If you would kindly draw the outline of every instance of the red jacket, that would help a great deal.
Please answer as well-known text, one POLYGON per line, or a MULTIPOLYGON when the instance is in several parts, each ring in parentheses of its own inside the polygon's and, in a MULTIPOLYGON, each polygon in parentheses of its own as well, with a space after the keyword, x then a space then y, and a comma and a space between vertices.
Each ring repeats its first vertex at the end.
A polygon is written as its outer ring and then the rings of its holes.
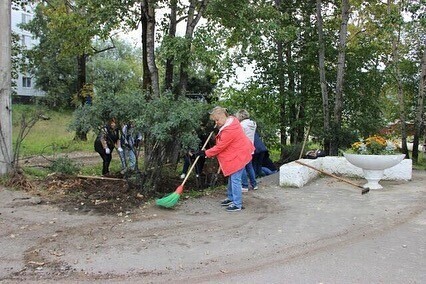
POLYGON ((216 145, 205 151, 207 157, 217 156, 220 166, 224 176, 228 176, 242 169, 251 161, 254 148, 253 144, 245 134, 238 120, 234 117, 230 116, 225 123, 220 129, 216 137, 216 145))

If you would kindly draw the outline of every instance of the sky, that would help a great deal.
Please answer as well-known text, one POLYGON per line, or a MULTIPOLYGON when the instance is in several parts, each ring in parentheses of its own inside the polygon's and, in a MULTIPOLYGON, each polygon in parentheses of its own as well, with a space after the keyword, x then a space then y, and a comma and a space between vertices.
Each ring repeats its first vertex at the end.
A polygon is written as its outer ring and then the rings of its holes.
MULTIPOLYGON (((224 82, 224 86, 228 87, 231 86, 237 88, 241 88, 244 82, 247 82, 253 75, 253 65, 248 65, 244 67, 236 67, 236 77, 230 79, 226 82, 224 82)), ((123 32, 119 33, 120 38, 124 39, 136 47, 141 47, 141 28, 136 29, 138 30, 131 31, 127 33, 123 32)), ((180 36, 184 36, 184 27, 179 27, 177 33, 180 36)))
MULTIPOLYGON (((248 65, 243 68, 238 66, 236 69, 236 77, 230 79, 223 84, 226 86, 232 86, 236 88, 241 88, 244 82, 246 82, 253 74, 253 66, 248 65)), ((136 47, 141 47, 141 26, 139 26, 138 29, 125 33, 126 32, 122 32, 118 35, 122 38, 126 40, 136 47)), ((177 31, 176 32, 177 36, 184 36, 186 27, 186 22, 182 21, 177 27, 177 31)), ((157 13, 157 18, 161 18, 166 11, 167 10, 160 9, 157 13)), ((201 25, 206 21, 202 18, 197 26, 201 25)))

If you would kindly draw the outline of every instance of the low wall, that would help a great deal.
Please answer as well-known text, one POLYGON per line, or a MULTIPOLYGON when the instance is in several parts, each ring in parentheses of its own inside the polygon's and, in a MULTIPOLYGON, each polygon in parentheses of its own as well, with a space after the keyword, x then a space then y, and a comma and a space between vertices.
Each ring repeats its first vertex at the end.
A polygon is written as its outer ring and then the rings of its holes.
MULTIPOLYGON (((329 156, 331 157, 325 157, 314 159, 301 159, 300 161, 325 172, 341 176, 358 177, 364 178, 363 170, 351 164, 343 157, 329 156)), ((321 174, 317 171, 291 161, 291 163, 285 164, 280 167, 280 177, 279 182, 280 186, 293 187, 302 187, 310 181, 321 174)), ((404 159, 401 163, 391 168, 385 170, 382 180, 411 180, 412 176, 412 159, 404 159)))

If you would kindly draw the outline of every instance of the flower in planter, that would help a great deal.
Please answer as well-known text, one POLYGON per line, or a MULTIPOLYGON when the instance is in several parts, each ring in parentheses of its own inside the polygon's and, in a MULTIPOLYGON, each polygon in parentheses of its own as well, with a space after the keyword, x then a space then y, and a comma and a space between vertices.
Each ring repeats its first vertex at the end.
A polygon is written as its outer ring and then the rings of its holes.
POLYGON ((351 149, 354 153, 360 154, 371 155, 386 155, 395 154, 397 147, 392 141, 388 141, 383 137, 376 135, 369 137, 365 139, 361 139, 361 140, 352 144, 351 149))

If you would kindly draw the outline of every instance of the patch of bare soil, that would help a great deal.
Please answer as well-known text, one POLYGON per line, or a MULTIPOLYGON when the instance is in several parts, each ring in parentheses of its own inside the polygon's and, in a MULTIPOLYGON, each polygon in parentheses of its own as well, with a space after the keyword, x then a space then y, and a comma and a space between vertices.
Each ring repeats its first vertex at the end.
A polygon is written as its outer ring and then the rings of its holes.
MULTIPOLYGON (((20 174, 15 175, 8 186, 19 188, 26 191, 32 195, 39 196, 42 204, 53 204, 65 211, 73 213, 86 213, 105 215, 114 214, 128 214, 145 202, 156 198, 160 198, 169 193, 172 193, 183 181, 176 176, 164 176, 159 186, 157 191, 141 188, 138 174, 126 177, 119 173, 113 173, 107 177, 85 176, 73 176, 54 173, 46 178, 30 181, 20 174)), ((217 165, 216 161, 211 161, 205 164, 204 171, 205 174, 196 179, 194 173, 190 176, 185 185, 185 190, 192 190, 201 191, 210 186, 215 175, 218 177, 215 185, 225 184, 225 180, 222 175, 217 175, 217 165)), ((85 153, 73 153, 66 156, 77 162, 88 165, 100 162, 99 156, 85 153)), ((26 166, 45 167, 49 165, 49 158, 39 157, 34 157, 26 161, 26 166)))
MULTIPOLYGON (((160 197, 164 194, 173 192, 182 181, 177 178, 167 178, 162 181, 160 188, 164 189, 165 193, 157 193, 147 194, 141 193, 141 190, 131 184, 128 180, 116 178, 117 180, 108 179, 82 178, 71 176, 53 174, 46 179, 34 181, 31 189, 27 190, 30 194, 39 196, 42 200, 42 203, 47 203, 55 205, 65 211, 79 213, 88 213, 105 215, 114 214, 128 214, 145 202, 151 199, 160 197)), ((185 187, 192 190, 203 190, 199 186, 198 188, 195 179, 189 179, 185 187)))
POLYGON ((134 208, 139 206, 145 197, 129 187, 125 179, 121 180, 110 180, 88 179, 62 175, 51 175, 47 179, 35 181, 36 189, 31 193, 41 196, 43 201, 56 205, 66 211, 73 212, 81 212, 79 213, 89 212, 101 214, 116 214, 122 212, 130 211, 134 208))

